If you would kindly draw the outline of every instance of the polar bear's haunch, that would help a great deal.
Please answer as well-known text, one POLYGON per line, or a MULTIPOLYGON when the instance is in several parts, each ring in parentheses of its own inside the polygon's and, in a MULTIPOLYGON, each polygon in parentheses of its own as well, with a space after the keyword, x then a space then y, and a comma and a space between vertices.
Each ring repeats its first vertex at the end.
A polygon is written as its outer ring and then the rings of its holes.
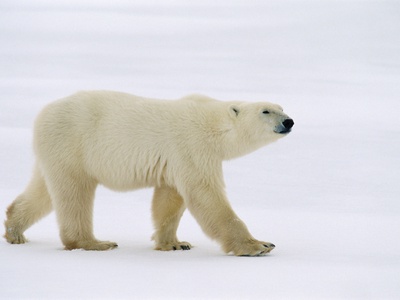
POLYGON ((286 135, 291 129, 294 123, 282 110, 280 106, 268 103, 223 102, 199 95, 192 95, 179 100, 169 101, 142 98, 122 93, 101 91, 81 92, 48 105, 36 119, 34 131, 34 146, 36 161, 33 177, 26 190, 8 207, 5 238, 8 242, 18 244, 26 242, 24 231, 54 208, 59 225, 61 239, 66 249, 106 250, 116 247, 116 243, 96 240, 93 233, 92 215, 95 190, 98 184, 120 191, 149 187, 155 187, 152 210, 155 232, 153 236, 156 250, 190 249, 190 243, 179 241, 176 236, 177 227, 184 211, 187 207, 206 234, 220 243, 225 252, 237 255, 263 255, 272 250, 275 245, 254 239, 245 225, 233 211, 225 195, 221 161, 238 157, 253 151, 286 135))

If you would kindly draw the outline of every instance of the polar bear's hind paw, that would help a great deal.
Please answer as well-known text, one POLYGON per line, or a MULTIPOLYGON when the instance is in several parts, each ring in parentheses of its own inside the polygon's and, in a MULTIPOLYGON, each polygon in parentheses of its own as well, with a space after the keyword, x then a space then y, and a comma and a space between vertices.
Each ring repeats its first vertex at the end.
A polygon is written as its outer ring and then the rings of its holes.
POLYGON ((65 250, 84 249, 84 250, 93 251, 103 251, 110 250, 114 249, 118 247, 118 244, 114 242, 104 241, 100 241, 96 240, 92 241, 88 241, 65 243, 65 250))
POLYGON ((6 232, 4 236, 8 243, 13 244, 23 244, 27 242, 28 242, 24 235, 17 230, 16 230, 12 227, 6 227, 6 232))

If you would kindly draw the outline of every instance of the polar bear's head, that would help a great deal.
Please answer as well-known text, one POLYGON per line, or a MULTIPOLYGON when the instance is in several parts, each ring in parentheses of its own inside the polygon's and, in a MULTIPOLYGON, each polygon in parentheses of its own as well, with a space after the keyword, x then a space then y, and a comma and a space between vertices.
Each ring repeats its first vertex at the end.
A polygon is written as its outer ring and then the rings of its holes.
POLYGON ((236 147, 232 147, 229 151, 229 157, 237 157, 253 151, 263 146, 273 142, 287 135, 291 130, 295 122, 287 115, 283 111, 282 107, 273 103, 263 102, 252 103, 238 102, 229 104, 229 113, 234 125, 236 138, 236 147))

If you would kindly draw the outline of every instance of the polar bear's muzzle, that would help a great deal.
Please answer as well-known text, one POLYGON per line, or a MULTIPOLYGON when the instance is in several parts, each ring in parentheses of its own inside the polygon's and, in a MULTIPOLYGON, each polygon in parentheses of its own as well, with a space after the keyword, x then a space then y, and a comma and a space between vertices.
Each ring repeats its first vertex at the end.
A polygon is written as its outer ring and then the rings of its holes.
POLYGON ((281 124, 276 127, 275 132, 281 134, 286 134, 290 132, 292 127, 293 127, 294 123, 293 119, 285 119, 281 124))

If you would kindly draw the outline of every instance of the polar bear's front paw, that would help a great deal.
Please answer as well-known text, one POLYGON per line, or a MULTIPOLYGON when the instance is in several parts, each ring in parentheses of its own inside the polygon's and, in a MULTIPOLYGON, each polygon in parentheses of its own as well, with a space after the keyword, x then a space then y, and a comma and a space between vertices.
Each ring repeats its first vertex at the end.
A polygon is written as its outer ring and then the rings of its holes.
POLYGON ((169 243, 160 243, 156 245, 155 250, 165 251, 178 250, 189 250, 193 247, 192 246, 190 243, 186 242, 171 242, 169 243))
POLYGON ((235 243, 234 245, 230 245, 230 247, 226 249, 227 254, 228 253, 232 252, 234 255, 239 256, 263 256, 267 254, 272 251, 275 247, 275 245, 271 243, 267 242, 258 241, 258 240, 251 239, 243 243, 235 243))
POLYGON ((65 245, 65 249, 67 250, 80 249, 88 250, 101 251, 110 250, 115 248, 118 247, 117 243, 113 242, 105 241, 92 240, 94 241, 85 241, 66 243, 65 245))

